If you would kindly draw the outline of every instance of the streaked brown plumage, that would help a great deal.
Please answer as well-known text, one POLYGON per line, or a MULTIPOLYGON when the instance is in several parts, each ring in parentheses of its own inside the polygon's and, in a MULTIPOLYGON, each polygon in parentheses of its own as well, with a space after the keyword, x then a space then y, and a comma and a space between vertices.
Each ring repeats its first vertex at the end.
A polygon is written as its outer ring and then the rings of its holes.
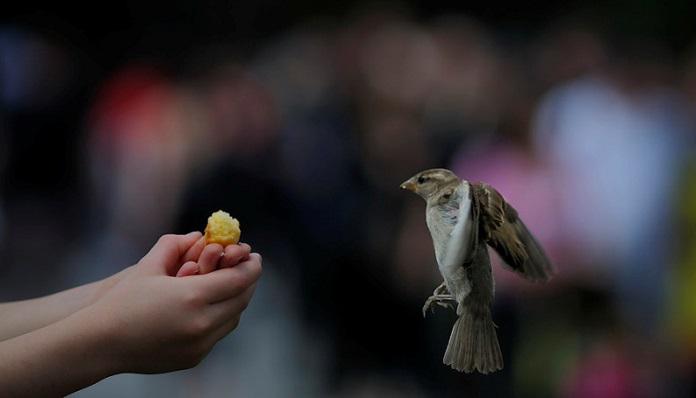
POLYGON ((426 302, 423 309, 424 315, 433 303, 446 307, 456 302, 457 320, 454 325, 444 357, 442 362, 459 371, 487 373, 502 369, 503 361, 490 309, 494 294, 494 283, 491 273, 491 265, 486 244, 491 246, 512 270, 532 281, 547 281, 552 273, 552 267, 543 250, 519 217, 517 213, 494 188, 484 183, 471 183, 460 179, 451 171, 444 169, 430 169, 419 173, 403 183, 400 187, 414 192, 426 200, 426 221, 432 237, 439 270, 445 280, 426 302))

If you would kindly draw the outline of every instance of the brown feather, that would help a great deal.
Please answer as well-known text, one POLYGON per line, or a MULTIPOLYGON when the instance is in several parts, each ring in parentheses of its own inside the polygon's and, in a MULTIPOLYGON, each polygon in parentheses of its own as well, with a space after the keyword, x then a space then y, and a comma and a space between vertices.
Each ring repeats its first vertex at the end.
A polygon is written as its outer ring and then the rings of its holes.
POLYGON ((520 219, 516 210, 504 200, 501 194, 492 187, 483 183, 471 183, 472 193, 472 198, 476 207, 480 210, 482 220, 481 227, 487 244, 494 249, 508 266, 528 279, 533 280, 548 280, 552 272, 552 268, 542 248, 520 219))

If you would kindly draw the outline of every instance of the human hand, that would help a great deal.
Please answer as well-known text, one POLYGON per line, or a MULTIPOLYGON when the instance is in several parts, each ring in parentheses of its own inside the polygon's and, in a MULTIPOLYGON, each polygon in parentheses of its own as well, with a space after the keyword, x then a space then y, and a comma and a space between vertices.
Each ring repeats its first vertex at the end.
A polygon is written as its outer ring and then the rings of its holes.
POLYGON ((182 263, 195 262, 189 258, 195 257, 200 233, 193 233, 186 235, 164 235, 136 265, 132 267, 94 304, 87 308, 105 329, 109 340, 105 345, 120 372, 156 373, 188 368, 197 365, 219 340, 237 327, 242 312, 251 300, 257 280, 261 273, 261 258, 257 253, 246 254, 246 259, 240 262, 248 247, 225 248, 225 256, 220 257, 222 248, 207 246, 200 250, 198 266, 202 274, 183 278, 174 278, 182 263), (215 272, 208 272, 217 265, 221 268, 215 272), (224 265, 236 260, 233 267, 224 265))
MULTIPOLYGON (((205 237, 199 233, 193 233, 201 236, 186 252, 181 260, 180 268, 173 267, 167 272, 174 272, 177 277, 189 276, 199 274, 206 274, 218 268, 224 268, 234 266, 240 262, 248 260, 251 252, 250 245, 243 243, 228 245, 223 249, 221 245, 217 244, 212 244, 206 245, 205 237)), ((115 274, 100 281, 89 302, 91 304, 97 301, 129 273, 133 270, 135 266, 130 266, 115 274)))

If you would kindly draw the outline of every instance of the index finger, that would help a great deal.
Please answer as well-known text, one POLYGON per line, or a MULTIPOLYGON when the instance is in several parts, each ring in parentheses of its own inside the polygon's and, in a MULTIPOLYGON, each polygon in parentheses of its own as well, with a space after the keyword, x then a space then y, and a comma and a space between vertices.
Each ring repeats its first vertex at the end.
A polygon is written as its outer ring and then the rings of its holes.
POLYGON ((143 258, 138 262, 144 266, 159 272, 165 271, 168 275, 174 275, 181 264, 181 259, 184 254, 199 238, 201 234, 200 232, 192 232, 185 235, 179 235, 169 234, 161 236, 157 242, 143 258))

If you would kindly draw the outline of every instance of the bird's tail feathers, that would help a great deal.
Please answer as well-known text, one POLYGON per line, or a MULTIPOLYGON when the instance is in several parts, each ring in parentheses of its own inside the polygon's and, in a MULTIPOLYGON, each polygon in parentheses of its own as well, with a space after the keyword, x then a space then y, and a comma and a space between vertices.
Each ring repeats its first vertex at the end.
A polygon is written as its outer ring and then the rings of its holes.
POLYGON ((476 370, 481 373, 485 374, 494 372, 503 368, 503 360, 490 310, 474 311, 465 307, 463 313, 455 322, 443 360, 444 364, 449 366, 456 370, 470 373, 476 370))

